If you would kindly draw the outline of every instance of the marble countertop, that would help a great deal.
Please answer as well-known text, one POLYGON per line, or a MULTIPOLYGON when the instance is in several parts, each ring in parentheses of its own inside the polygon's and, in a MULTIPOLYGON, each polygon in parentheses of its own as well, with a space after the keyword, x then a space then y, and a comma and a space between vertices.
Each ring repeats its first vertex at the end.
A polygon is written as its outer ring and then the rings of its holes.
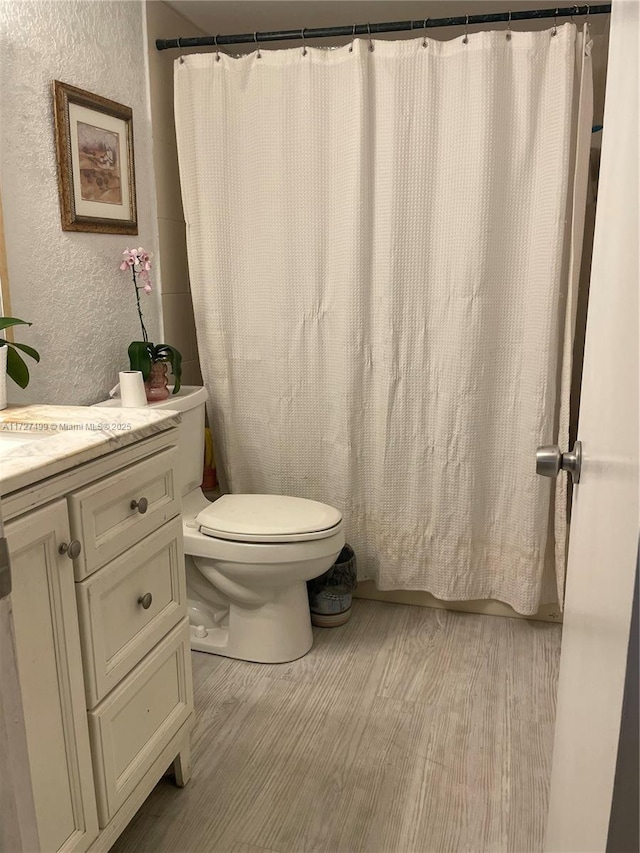
POLYGON ((178 425, 181 419, 179 413, 171 410, 146 408, 113 408, 37 405, 11 406, 0 411, 0 495, 6 494, 63 471, 178 425))

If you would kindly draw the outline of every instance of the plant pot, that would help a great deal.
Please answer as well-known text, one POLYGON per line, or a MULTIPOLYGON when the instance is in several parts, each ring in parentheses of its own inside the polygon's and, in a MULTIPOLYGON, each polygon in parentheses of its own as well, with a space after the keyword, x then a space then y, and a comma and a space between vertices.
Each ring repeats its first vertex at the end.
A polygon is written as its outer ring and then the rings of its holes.
POLYGON ((147 401, 150 403, 159 402, 168 399, 170 393, 168 388, 167 371, 167 364, 164 362, 152 362, 149 378, 144 382, 147 401))
POLYGON ((0 347, 0 410, 6 408, 7 404, 7 358, 8 348, 5 344, 0 347))

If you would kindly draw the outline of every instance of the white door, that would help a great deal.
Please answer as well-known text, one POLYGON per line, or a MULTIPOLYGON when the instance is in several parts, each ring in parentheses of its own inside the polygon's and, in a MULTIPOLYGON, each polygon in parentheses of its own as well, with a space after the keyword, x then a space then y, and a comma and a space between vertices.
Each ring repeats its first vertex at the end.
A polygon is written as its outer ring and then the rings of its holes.
POLYGON ((547 853, 606 851, 620 727, 638 542, 638 405, 638 332, 639 150, 639 3, 635 0, 613 0, 602 149, 578 437, 582 443, 584 457, 580 482, 574 488, 549 816, 545 846, 547 853))

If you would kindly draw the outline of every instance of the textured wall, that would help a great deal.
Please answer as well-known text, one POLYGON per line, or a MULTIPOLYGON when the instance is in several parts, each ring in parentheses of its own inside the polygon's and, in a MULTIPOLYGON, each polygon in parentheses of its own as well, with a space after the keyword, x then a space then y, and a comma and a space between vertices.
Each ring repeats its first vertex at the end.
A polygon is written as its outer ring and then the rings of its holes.
MULTIPOLYGON (((32 368, 30 386, 23 392, 10 382, 10 401, 87 404, 102 398, 117 380, 117 371, 129 367, 126 352, 129 342, 140 337, 132 285, 126 275, 118 270, 118 259, 125 247, 142 245, 155 253, 157 244, 151 131, 148 101, 143 3, 105 0, 63 0, 25 2, 5 0, 0 5, 0 131, 1 175, 12 309, 14 315, 33 322, 32 328, 16 334, 17 339, 34 345, 41 352, 42 362, 32 368), (129 105, 133 108, 139 235, 133 236, 62 232, 60 222, 54 142, 51 85, 54 78, 129 105)), ((145 321, 152 339, 159 334, 159 288, 149 297, 143 297, 145 321)))
POLYGON ((195 327, 189 284, 185 224, 181 197, 173 105, 173 63, 177 57, 175 51, 158 52, 155 46, 155 38, 198 36, 204 33, 163 2, 148 2, 146 6, 149 61, 149 78, 153 132, 154 163, 156 179, 160 262, 162 271, 162 298, 165 341, 179 349, 183 357, 183 372, 182 381, 186 384, 202 384, 198 358, 195 327))

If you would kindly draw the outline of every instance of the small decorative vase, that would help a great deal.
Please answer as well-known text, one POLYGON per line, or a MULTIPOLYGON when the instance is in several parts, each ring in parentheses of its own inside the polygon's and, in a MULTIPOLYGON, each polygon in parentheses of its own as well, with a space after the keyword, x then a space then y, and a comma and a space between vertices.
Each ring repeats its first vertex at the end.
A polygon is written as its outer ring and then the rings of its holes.
POLYGON ((152 363, 149 378, 144 382, 146 395, 148 403, 159 402, 168 399, 169 393, 167 375, 167 363, 159 361, 152 363))

